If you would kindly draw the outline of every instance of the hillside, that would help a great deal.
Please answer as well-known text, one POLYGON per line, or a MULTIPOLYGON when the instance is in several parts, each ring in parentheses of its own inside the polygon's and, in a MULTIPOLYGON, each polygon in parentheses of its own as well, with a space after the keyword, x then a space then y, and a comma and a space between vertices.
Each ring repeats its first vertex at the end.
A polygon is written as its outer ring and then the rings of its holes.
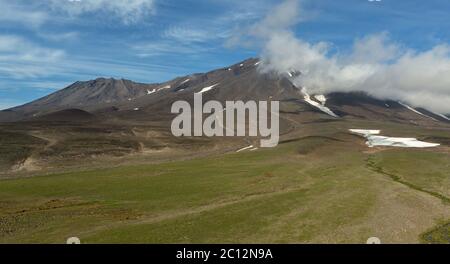
POLYGON ((423 109, 416 109, 402 102, 378 99, 361 92, 348 93, 310 94, 293 85, 288 75, 261 74, 258 70, 258 59, 248 60, 206 73, 180 77, 162 84, 137 84, 130 81, 107 79, 76 83, 53 94, 25 105, 1 112, 14 122, 0 122, 0 220, 0 243, 64 243, 66 238, 75 235, 86 243, 365 243, 368 237, 377 236, 385 243, 448 243, 450 187, 448 167, 450 154, 450 124, 446 117, 423 109), (170 105, 177 100, 193 101, 193 93, 202 92, 204 100, 280 100, 280 142, 276 148, 260 148, 258 137, 174 137, 170 131, 170 105))

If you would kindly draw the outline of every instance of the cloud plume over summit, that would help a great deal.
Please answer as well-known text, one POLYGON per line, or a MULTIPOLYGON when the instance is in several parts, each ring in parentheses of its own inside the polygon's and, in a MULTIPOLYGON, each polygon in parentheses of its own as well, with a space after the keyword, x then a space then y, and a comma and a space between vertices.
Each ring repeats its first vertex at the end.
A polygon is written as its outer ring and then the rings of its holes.
POLYGON ((298 0, 287 0, 273 9, 264 19, 249 27, 246 31, 246 35, 263 43, 261 50, 261 57, 263 61, 259 69, 263 72, 276 72, 280 74, 295 70, 303 73, 292 80, 297 87, 304 87, 311 93, 321 93, 362 91, 381 99, 397 100, 410 104, 415 107, 423 107, 438 113, 450 113, 450 47, 446 42, 425 50, 418 51, 392 41, 388 32, 373 34, 355 40, 352 49, 346 52, 331 52, 330 43, 323 42, 311 43, 295 35, 291 27, 302 21, 305 16, 298 0))

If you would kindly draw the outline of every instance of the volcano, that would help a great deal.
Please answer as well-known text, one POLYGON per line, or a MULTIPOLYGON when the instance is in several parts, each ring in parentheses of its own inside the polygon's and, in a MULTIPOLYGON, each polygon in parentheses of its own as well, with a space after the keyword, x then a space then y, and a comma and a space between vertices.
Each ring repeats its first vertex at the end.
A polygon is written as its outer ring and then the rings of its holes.
POLYGON ((450 148, 450 122, 447 116, 394 100, 376 98, 365 92, 314 94, 293 84, 293 79, 301 73, 293 71, 285 74, 261 73, 259 59, 254 58, 208 72, 179 77, 163 83, 146 84, 108 78, 77 82, 59 91, 29 103, 0 112, 0 193, 3 198, 5 229, 0 228, 0 242, 60 242, 61 237, 67 237, 67 224, 87 242, 145 243, 150 242, 281 242, 340 242, 365 243, 365 239, 375 235, 388 243, 440 242, 447 238, 450 215, 448 204, 450 194, 448 169, 450 148), (277 147, 263 148, 259 136, 210 137, 206 136, 173 136, 170 125, 176 116, 170 112, 172 103, 181 100, 193 103, 195 95, 202 95, 203 101, 216 100, 225 106, 225 101, 279 101, 279 139, 277 147), (47 225, 55 225, 54 233, 49 238, 47 225))
MULTIPOLYGON (((150 153, 159 159, 162 152, 165 159, 176 159, 192 155, 207 155, 211 152, 224 153, 256 145, 252 149, 257 148, 256 140, 249 137, 223 138, 207 137, 174 137, 171 132, 171 122, 175 116, 171 111, 171 107, 174 102, 181 100, 193 103, 195 94, 201 94, 204 102, 215 99, 224 105, 226 101, 280 101, 280 110, 279 120, 281 141, 288 141, 304 134, 315 136, 322 133, 322 124, 329 124, 334 130, 348 133, 348 129, 379 129, 393 125, 404 126, 403 132, 391 136, 431 139, 432 143, 447 145, 450 140, 443 136, 429 135, 416 132, 425 129, 441 131, 449 131, 450 119, 445 115, 437 114, 422 108, 416 109, 403 102, 376 98, 364 92, 317 94, 309 94, 307 90, 293 85, 293 79, 302 73, 294 71, 285 74, 263 73, 260 69, 262 62, 256 58, 251 58, 241 62, 205 73, 198 73, 179 77, 163 83, 144 84, 122 79, 103 78, 87 81, 78 81, 65 88, 29 103, 0 112, 0 129, 6 133, 18 134, 34 141, 42 140, 48 143, 44 150, 27 146, 23 157, 31 156, 45 167, 54 160, 62 160, 62 168, 67 165, 67 161, 74 157, 80 157, 95 160, 99 157, 108 156, 127 157, 131 155, 150 153), (375 127, 353 127, 354 123, 375 123, 375 127), (160 150, 171 150, 166 153, 160 150)), ((10 158, 6 154, 4 163, 9 172, 23 161, 21 155, 10 158)), ((27 142, 14 142, 10 144, 21 146, 27 142)))
POLYGON ((428 126, 443 123, 450 123, 450 118, 446 115, 434 113, 425 109, 416 109, 404 103, 391 100, 377 99, 364 92, 332 93, 325 95, 308 94, 299 87, 295 87, 290 79, 299 74, 295 72, 284 75, 279 75, 272 73, 261 73, 258 68, 260 64, 259 59, 251 58, 233 65, 205 73, 200 73, 179 77, 163 83, 149 84, 137 83, 129 80, 108 78, 100 78, 88 81, 78 81, 67 87, 54 93, 21 106, 5 110, 0 112, 0 121, 6 122, 25 121, 54 112, 70 109, 78 109, 102 116, 104 120, 117 119, 142 121, 145 117, 151 120, 167 118, 172 102, 179 100, 192 101, 193 94, 201 92, 206 100, 217 100, 221 102, 229 100, 279 100, 289 107, 296 106, 298 112, 306 112, 313 115, 317 118, 336 119, 357 118, 369 120, 383 120, 428 126))

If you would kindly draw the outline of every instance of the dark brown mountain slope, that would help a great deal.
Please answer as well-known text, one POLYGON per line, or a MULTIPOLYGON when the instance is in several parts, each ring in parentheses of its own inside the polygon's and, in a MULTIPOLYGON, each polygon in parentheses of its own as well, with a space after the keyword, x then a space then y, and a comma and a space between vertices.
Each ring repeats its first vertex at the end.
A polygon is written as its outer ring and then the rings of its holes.
MULTIPOLYGON (((131 81, 99 78, 95 80, 84 82, 77 82, 61 90, 47 96, 24 105, 0 112, 0 121, 11 121, 28 120, 57 111, 74 108, 90 112, 102 116, 104 121, 111 120, 126 120, 127 122, 153 120, 162 120, 167 121, 171 119, 170 108, 173 102, 179 100, 193 101, 193 95, 209 87, 208 91, 202 93, 204 101, 213 99, 223 102, 227 100, 280 100, 290 105, 295 104, 300 112, 308 112, 319 118, 335 118, 313 103, 322 104, 314 95, 310 95, 311 101, 305 100, 305 95, 290 82, 289 75, 282 76, 273 74, 261 73, 258 69, 259 59, 249 59, 242 62, 206 73, 199 73, 177 78, 167 82, 158 84, 149 84, 135 83, 131 81)), ((443 116, 434 114, 424 109, 413 111, 401 103, 390 100, 380 100, 361 93, 334 93, 325 95, 326 101, 323 106, 328 108, 340 118, 360 118, 372 120, 382 120, 409 123, 427 126, 450 122, 443 116)))

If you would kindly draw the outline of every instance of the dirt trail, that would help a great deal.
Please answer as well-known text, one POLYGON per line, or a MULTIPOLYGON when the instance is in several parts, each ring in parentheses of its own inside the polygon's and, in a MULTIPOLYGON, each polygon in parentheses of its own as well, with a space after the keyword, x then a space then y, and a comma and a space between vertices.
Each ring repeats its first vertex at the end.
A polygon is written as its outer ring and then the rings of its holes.
POLYGON ((31 132, 30 135, 35 137, 39 138, 48 142, 46 146, 45 146, 43 150, 45 150, 55 145, 58 141, 56 138, 49 137, 48 135, 44 135, 40 132, 31 132))
POLYGON ((15 171, 36 171, 41 169, 41 168, 38 164, 39 160, 39 156, 38 153, 42 151, 44 151, 55 145, 58 141, 57 139, 44 135, 40 132, 30 132, 29 134, 34 137, 47 141, 47 143, 43 149, 34 150, 30 155, 29 157, 28 157, 20 163, 14 166, 13 166, 12 170, 15 171))

